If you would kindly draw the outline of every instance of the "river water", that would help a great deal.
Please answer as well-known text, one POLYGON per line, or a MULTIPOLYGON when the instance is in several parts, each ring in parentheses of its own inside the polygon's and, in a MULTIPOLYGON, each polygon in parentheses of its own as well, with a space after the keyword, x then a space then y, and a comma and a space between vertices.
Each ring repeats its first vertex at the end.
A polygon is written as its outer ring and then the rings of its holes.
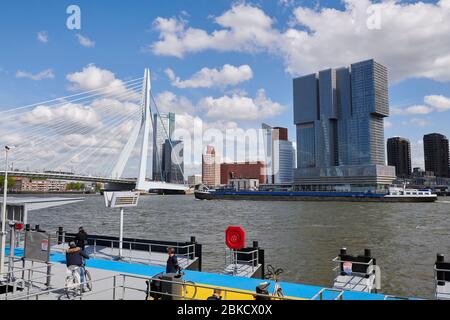
MULTIPOLYGON (((350 254, 362 254, 365 247, 370 249, 382 271, 382 293, 433 298, 434 293, 433 266, 437 252, 444 253, 450 258, 450 198, 441 198, 435 203, 376 203, 298 202, 196 201, 193 196, 141 196, 138 207, 125 210, 124 236, 158 240, 188 241, 192 235, 204 246, 203 271, 219 272, 223 270, 225 253, 224 232, 228 225, 240 225, 247 231, 247 245, 257 239, 261 247, 265 249, 266 263, 285 269, 282 280, 324 286, 331 286, 334 274, 332 259, 338 254, 341 247, 347 247, 350 254)), ((82 224, 90 234, 118 235, 119 217, 118 209, 106 209, 102 196, 88 195, 84 202, 60 207, 29 212, 29 223, 36 224, 47 230, 55 230, 59 226, 64 226, 66 230, 75 231, 82 224)))

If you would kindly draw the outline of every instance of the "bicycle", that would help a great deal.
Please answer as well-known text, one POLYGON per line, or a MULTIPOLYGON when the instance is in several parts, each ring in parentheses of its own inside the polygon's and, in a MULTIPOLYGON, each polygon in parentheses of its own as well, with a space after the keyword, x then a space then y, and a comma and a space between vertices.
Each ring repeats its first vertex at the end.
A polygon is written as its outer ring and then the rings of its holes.
MULTIPOLYGON (((285 271, 281 268, 277 268, 279 269, 274 268, 272 265, 268 265, 267 268, 267 272, 265 275, 265 279, 271 280, 275 282, 275 285, 273 290, 271 294, 269 295, 276 297, 281 298, 285 297, 283 291, 279 282, 280 280, 280 275, 285 271)), ((263 289, 267 289, 267 288, 270 284, 269 282, 265 282, 260 285, 260 289, 265 290, 263 289)))
POLYGON ((85 268, 85 264, 81 266, 71 266, 67 268, 70 273, 66 278, 65 283, 65 293, 68 299, 73 298, 82 294, 82 286, 80 276, 80 268, 84 274, 84 284, 90 292, 92 289, 92 284, 91 280, 92 280, 90 272, 85 268))

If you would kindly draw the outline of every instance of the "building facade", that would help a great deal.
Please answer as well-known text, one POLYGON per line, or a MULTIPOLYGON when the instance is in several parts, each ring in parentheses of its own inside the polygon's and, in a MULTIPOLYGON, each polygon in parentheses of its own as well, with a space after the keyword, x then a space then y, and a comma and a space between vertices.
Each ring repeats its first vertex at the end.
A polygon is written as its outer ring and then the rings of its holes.
POLYGON ((396 176, 401 178, 405 178, 410 176, 412 171, 411 154, 411 145, 409 140, 405 138, 399 137, 388 138, 387 145, 387 149, 388 165, 396 167, 396 176))
POLYGON ((395 167, 386 166, 385 155, 384 128, 384 118, 389 116, 388 89, 388 79, 387 68, 373 60, 354 63, 349 67, 328 70, 294 79, 294 120, 297 130, 297 168, 294 174, 294 184, 298 190, 329 190, 374 191, 384 189, 395 179, 395 167))
POLYGON ((68 183, 67 181, 47 179, 45 180, 35 180, 28 178, 14 178, 14 186, 11 191, 20 192, 65 192, 67 188, 68 183))
POLYGON ((217 155, 213 146, 207 146, 206 153, 202 155, 202 178, 203 184, 207 185, 212 187, 219 186, 221 182, 220 179, 220 160, 218 155, 217 155))
POLYGON ((449 165, 450 167, 449 152, 449 142, 446 136, 437 133, 433 133, 424 136, 423 140, 424 148, 425 166, 425 170, 433 172, 436 177, 450 177, 450 172, 449 165))
POLYGON ((264 123, 262 127, 264 135, 264 140, 266 172, 267 174, 265 183, 270 184, 287 184, 293 182, 293 173, 294 165, 293 161, 294 151, 292 142, 288 141, 288 129, 279 127, 274 128, 264 123))
POLYGON ((191 188, 192 187, 202 184, 202 175, 195 174, 197 175, 192 175, 188 177, 188 184, 191 188))
POLYGON ((172 139, 175 128, 175 113, 155 113, 153 117, 153 158, 152 164, 153 180, 156 181, 165 181, 162 174, 163 158, 163 146, 167 139, 172 139))
POLYGON ((243 178, 239 179, 230 179, 229 184, 231 188, 237 191, 255 191, 259 190, 259 180, 257 179, 252 179, 243 178))
POLYGON ((184 176, 184 146, 183 141, 179 140, 173 140, 167 139, 163 145, 162 172, 163 181, 168 182, 166 183, 184 184, 185 181, 184 176))
POLYGON ((221 164, 220 168, 221 176, 221 185, 229 185, 231 179, 257 179, 262 185, 266 179, 266 174, 265 165, 263 162, 259 162, 253 163, 246 162, 244 163, 225 163, 221 164))

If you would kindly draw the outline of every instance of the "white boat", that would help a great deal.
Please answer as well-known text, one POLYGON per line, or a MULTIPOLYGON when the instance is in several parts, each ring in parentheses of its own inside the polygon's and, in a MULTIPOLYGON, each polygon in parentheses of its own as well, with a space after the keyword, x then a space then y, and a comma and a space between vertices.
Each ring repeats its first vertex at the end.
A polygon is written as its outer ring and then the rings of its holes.
POLYGON ((391 187, 390 189, 389 187, 389 193, 384 197, 386 198, 399 199, 406 199, 404 200, 413 199, 421 199, 432 202, 437 200, 437 195, 432 193, 431 190, 427 189, 411 189, 395 187, 391 187))

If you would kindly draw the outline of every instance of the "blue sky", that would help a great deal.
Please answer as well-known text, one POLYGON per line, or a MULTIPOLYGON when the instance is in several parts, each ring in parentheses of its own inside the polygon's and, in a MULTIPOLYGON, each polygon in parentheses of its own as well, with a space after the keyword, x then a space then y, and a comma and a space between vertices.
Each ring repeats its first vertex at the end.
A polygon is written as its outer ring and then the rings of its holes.
POLYGON ((448 36, 450 28, 450 1, 425 1, 424 5, 411 1, 397 2, 381 8, 381 26, 374 30, 365 30, 366 9, 373 4, 368 0, 328 1, 303 1, 287 0, 234 2, 221 0, 171 1, 104 1, 21 0, 2 2, 0 17, 0 110, 5 110, 70 94, 70 81, 65 77, 81 70, 91 64, 102 70, 108 70, 124 81, 142 76, 145 66, 152 70, 154 95, 170 92, 179 99, 183 96, 194 108, 189 112, 212 124, 221 120, 226 120, 244 128, 259 127, 262 122, 289 128, 291 140, 295 141, 292 108, 292 77, 330 67, 337 67, 368 58, 373 58, 388 66, 391 71, 390 86, 390 104, 394 114, 387 119, 386 137, 397 135, 409 138, 413 144, 414 165, 423 165, 420 141, 424 133, 437 132, 450 136, 450 41, 448 36), (229 78, 217 78, 207 87, 176 87, 167 74, 168 67, 182 81, 189 80, 203 68, 220 72, 226 64, 234 67, 247 66, 251 68, 251 77, 239 80, 242 75, 235 69, 237 80, 230 85, 229 78), (261 117, 243 113, 217 109, 217 105, 225 102, 224 97, 236 97, 237 106, 244 101, 254 105, 261 117), (81 30, 67 30, 66 25, 66 7, 76 3, 81 9, 81 30), (242 18, 241 12, 252 13, 249 17, 250 23, 242 18), (272 114, 266 109, 278 106, 281 110, 272 114), (82 45, 77 34, 92 45, 82 45), (256 100, 262 88, 263 99, 256 100), (227 119, 220 119, 222 113, 227 114, 227 119), (223 33, 220 39, 214 32, 223 33))

